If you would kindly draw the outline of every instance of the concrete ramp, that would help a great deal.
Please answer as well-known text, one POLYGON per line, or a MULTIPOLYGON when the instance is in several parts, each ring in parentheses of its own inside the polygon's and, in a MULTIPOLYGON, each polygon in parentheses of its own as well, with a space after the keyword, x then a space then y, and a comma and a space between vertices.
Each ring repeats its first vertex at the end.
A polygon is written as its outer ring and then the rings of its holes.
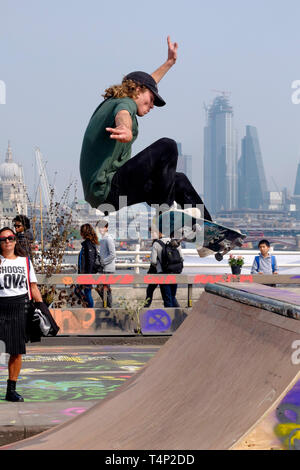
POLYGON ((292 363, 293 343, 300 338, 300 322, 296 319, 300 305, 300 297, 288 291, 281 293, 279 289, 264 286, 234 283, 230 284, 209 285, 184 322, 173 336, 147 364, 142 370, 106 399, 75 419, 42 434, 6 447, 8 449, 135 449, 139 450, 227 449, 231 448, 257 424, 270 408, 279 403, 289 388, 297 381, 299 366, 292 363))

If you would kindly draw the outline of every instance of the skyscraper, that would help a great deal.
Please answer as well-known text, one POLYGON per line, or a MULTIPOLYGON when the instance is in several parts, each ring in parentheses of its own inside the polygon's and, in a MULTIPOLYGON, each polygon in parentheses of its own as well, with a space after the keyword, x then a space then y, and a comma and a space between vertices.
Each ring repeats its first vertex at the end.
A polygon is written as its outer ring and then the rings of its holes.
POLYGON ((237 207, 237 155, 236 136, 233 127, 233 109, 224 93, 214 99, 213 103, 207 110, 207 124, 204 130, 204 201, 210 212, 215 214, 220 209, 231 210, 237 207))
POLYGON ((182 152, 182 144, 177 142, 178 154, 177 172, 181 172, 185 174, 192 183, 192 156, 188 155, 183 155, 182 152))
POLYGON ((252 126, 246 125, 246 135, 242 140, 241 157, 238 164, 238 204, 240 209, 252 209, 267 208, 267 186, 263 162, 256 128, 252 126))
POLYGON ((295 196, 300 196, 300 163, 299 163, 297 168, 297 172, 295 184, 294 193, 295 196))

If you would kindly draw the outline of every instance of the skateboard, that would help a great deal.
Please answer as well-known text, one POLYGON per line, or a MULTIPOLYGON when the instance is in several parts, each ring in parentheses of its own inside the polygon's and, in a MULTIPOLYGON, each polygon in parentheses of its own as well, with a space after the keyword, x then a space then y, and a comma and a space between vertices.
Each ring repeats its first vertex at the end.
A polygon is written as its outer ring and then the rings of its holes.
POLYGON ((241 247, 246 236, 240 232, 204 219, 196 218, 182 210, 170 210, 159 215, 158 222, 160 232, 167 236, 171 236, 182 241, 186 241, 194 243, 199 246, 197 250, 200 257, 205 257, 215 253, 215 257, 217 261, 221 261, 224 255, 236 247, 241 247))

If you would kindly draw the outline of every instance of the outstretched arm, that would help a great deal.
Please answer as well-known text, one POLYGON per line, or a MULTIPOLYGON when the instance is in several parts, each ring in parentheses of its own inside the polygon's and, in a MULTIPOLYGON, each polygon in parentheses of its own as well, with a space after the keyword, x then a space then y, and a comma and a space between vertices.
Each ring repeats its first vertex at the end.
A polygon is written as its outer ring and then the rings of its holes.
POLYGON ((122 110, 117 113, 115 120, 116 128, 105 128, 110 134, 110 138, 118 141, 123 143, 127 143, 131 141, 133 137, 132 134, 132 118, 127 110, 122 110))
POLYGON ((177 59, 177 53, 178 45, 176 42, 172 43, 170 37, 170 36, 167 37, 168 49, 168 57, 165 63, 164 63, 156 70, 151 74, 157 84, 164 76, 175 63, 177 59))

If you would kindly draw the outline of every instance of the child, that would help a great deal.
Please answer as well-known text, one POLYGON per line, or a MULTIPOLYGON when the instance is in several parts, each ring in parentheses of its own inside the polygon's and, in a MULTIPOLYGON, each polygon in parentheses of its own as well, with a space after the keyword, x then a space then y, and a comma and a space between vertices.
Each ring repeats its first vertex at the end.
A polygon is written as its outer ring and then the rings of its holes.
POLYGON ((274 255, 270 255, 269 252, 270 248, 270 244, 268 240, 264 239, 259 242, 258 247, 260 251, 260 255, 255 256, 251 270, 251 274, 278 274, 278 270, 276 258, 274 255))

